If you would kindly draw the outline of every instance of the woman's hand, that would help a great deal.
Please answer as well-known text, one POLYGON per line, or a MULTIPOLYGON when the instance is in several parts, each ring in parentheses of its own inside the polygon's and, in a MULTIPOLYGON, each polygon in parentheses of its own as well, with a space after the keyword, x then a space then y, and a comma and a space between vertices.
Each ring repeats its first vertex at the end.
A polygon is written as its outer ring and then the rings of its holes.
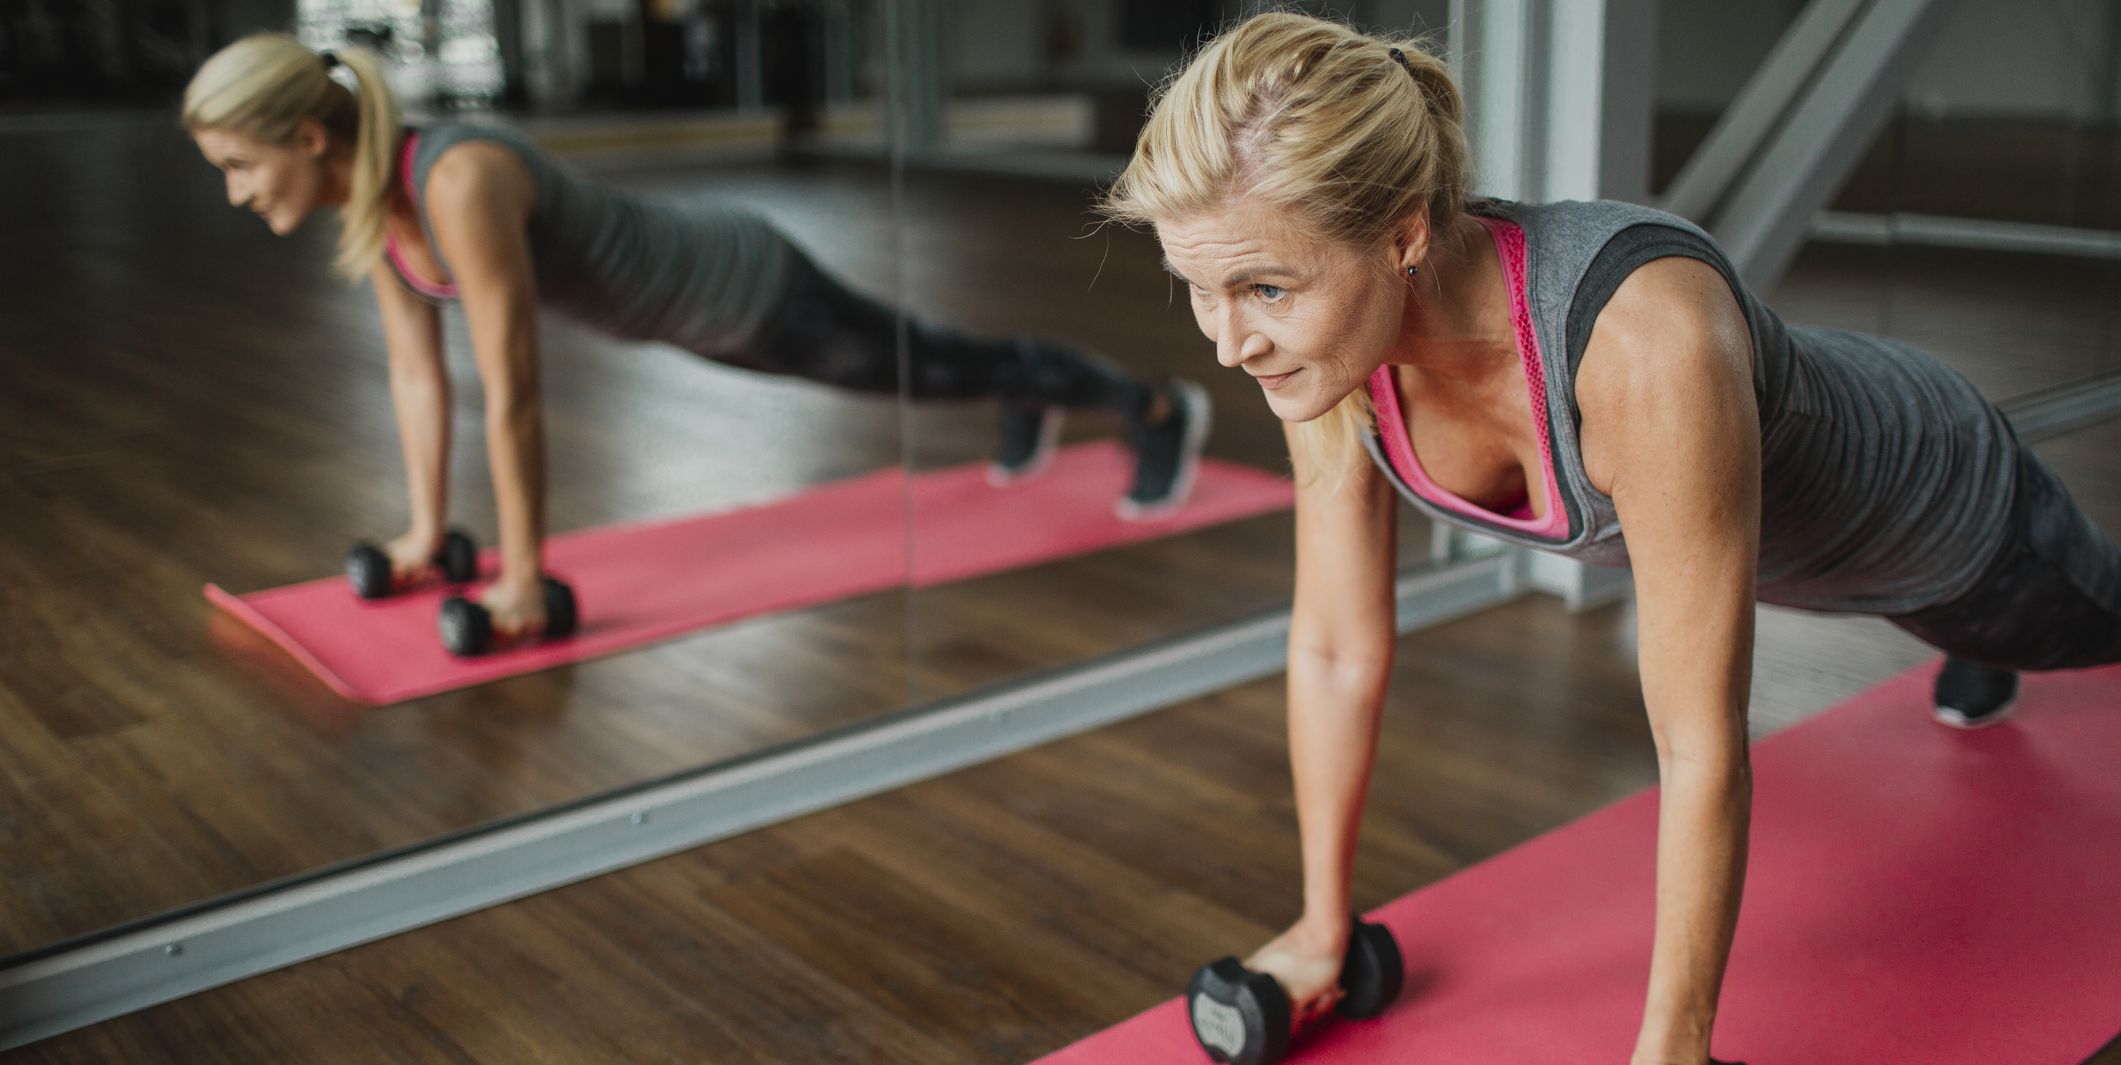
POLYGON ((517 578, 504 574, 502 579, 480 591, 475 599, 490 613, 495 636, 514 638, 542 632, 546 626, 547 620, 542 574, 531 572, 527 577, 517 578))
POLYGON ((1262 947, 1243 963, 1247 969, 1273 976, 1289 997, 1294 1028, 1332 1011, 1344 994, 1338 982, 1348 947, 1351 922, 1344 918, 1337 921, 1302 920, 1262 947))
POLYGON ((425 576, 435 569, 435 558, 440 552, 445 534, 438 530, 431 532, 415 529, 389 542, 385 549, 391 565, 393 585, 401 585, 425 576))

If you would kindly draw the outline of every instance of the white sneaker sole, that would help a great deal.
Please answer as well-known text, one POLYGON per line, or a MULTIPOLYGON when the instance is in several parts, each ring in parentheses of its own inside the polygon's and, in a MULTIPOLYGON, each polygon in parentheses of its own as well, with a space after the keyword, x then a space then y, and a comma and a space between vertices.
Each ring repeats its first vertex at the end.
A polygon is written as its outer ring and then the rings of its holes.
POLYGON ((989 485, 998 488, 1038 476, 1049 467, 1058 449, 1065 413, 1061 407, 1048 407, 1042 413, 1039 434, 1031 459, 1023 465, 1012 470, 997 462, 988 464, 986 478, 989 485))
POLYGON ((1990 727, 2009 717, 2017 706, 2017 699, 2013 697, 1998 709, 1976 720, 1970 718, 1962 711, 1952 707, 1938 706, 1933 707, 1933 717, 1939 722, 1952 728, 1971 731, 1990 727))

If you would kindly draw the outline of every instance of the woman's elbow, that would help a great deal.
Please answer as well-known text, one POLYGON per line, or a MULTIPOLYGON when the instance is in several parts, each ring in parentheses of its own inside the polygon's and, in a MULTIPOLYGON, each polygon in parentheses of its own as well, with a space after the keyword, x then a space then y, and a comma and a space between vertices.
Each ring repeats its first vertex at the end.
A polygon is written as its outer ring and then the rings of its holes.
POLYGON ((1751 783, 1749 748, 1743 733, 1706 735, 1673 734, 1671 730, 1653 729, 1653 741, 1662 777, 1668 780, 1680 775, 1698 781, 1716 783, 1731 790, 1748 791, 1751 783))
POLYGON ((505 386, 488 389, 485 408, 487 423, 490 429, 514 432, 534 428, 541 423, 541 410, 536 391, 531 388, 505 386))
POLYGON ((1393 643, 1389 640, 1337 639, 1301 636, 1292 634, 1289 649, 1289 667, 1292 675, 1314 679, 1341 690, 1365 692, 1382 689, 1391 671, 1393 660, 1393 643))

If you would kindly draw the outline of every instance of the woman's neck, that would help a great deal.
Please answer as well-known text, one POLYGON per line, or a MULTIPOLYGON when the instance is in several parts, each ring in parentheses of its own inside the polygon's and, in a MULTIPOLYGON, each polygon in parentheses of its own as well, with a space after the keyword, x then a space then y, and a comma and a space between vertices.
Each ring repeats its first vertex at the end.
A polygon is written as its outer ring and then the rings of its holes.
POLYGON ((1412 290, 1406 302, 1398 341, 1386 362, 1411 366, 1424 373, 1476 383, 1516 363, 1514 327, 1511 316, 1509 294, 1496 248, 1485 225, 1462 211, 1454 220, 1449 232, 1437 234, 1417 276, 1407 281, 1412 290))
POLYGON ((335 139, 325 155, 324 182, 320 192, 320 201, 322 205, 342 207, 350 200, 354 154, 353 147, 335 139))

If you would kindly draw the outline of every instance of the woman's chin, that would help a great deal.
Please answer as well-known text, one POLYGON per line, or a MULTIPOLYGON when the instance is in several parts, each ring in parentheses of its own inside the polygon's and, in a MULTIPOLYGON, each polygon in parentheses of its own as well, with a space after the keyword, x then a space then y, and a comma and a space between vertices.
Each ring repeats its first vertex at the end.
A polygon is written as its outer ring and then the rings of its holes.
POLYGON ((1312 389, 1304 389, 1296 394, 1285 394, 1280 392, 1266 391, 1265 397, 1270 410, 1279 420, 1290 423, 1300 423, 1312 421, 1329 412, 1335 404, 1323 401, 1312 389))
POLYGON ((269 230, 277 236, 286 237, 300 229, 307 217, 307 212, 299 214, 284 215, 277 213, 267 216, 266 221, 269 230))

